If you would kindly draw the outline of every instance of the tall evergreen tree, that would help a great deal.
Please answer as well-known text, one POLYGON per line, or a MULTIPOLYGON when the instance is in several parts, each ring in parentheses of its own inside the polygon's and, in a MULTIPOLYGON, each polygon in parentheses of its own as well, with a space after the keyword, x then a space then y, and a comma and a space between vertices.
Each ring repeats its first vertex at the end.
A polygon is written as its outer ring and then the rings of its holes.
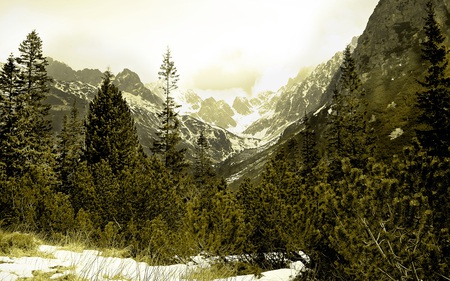
POLYGON ((364 166, 367 159, 370 155, 372 151, 373 142, 367 116, 367 105, 363 100, 364 91, 362 88, 362 84, 357 72, 356 63, 353 57, 349 45, 344 51, 344 58, 340 69, 341 73, 334 95, 334 99, 333 111, 330 117, 330 124, 327 137, 328 141, 328 157, 335 160, 339 160, 345 157, 349 157, 352 162, 360 167, 364 166))
POLYGON ((17 67, 15 58, 11 54, 8 58, 7 63, 3 67, 0 73, 0 148, 0 162, 3 167, 4 168, 8 167, 8 172, 13 165, 14 155, 14 151, 17 151, 17 133, 17 122, 20 116, 16 109, 21 108, 18 98, 23 81, 20 78, 20 72, 18 67, 17 67))
POLYGON ((165 97, 164 108, 158 115, 161 124, 157 132, 158 139, 153 142, 153 151, 157 154, 161 155, 163 161, 168 169, 174 172, 180 172, 186 165, 184 157, 185 149, 179 149, 178 146, 181 140, 180 133, 180 125, 176 109, 181 106, 176 104, 172 96, 174 90, 178 88, 177 84, 179 79, 176 68, 172 59, 169 47, 163 57, 163 62, 160 68, 159 79, 163 81, 162 89, 164 90, 165 97))
POLYGON ((51 81, 46 72, 47 61, 42 52, 42 42, 37 33, 33 30, 19 46, 20 55, 16 60, 11 55, 2 70, 0 84, 3 95, 2 110, 4 114, 1 121, 2 161, 7 167, 7 176, 21 176, 32 166, 41 163, 51 168, 54 163, 54 156, 51 152, 52 145, 51 128, 51 122, 48 117, 50 106, 44 102, 49 90, 49 85, 51 81), (15 61, 19 64, 16 67, 15 61))
POLYGON ((14 134, 18 130, 15 130, 18 116, 15 109, 16 102, 20 87, 19 70, 16 65, 15 59, 11 54, 8 58, 7 63, 4 64, 0 72, 0 187, 0 217, 7 223, 11 222, 11 217, 13 213, 12 195, 9 186, 7 178, 11 173, 11 168, 14 163, 14 153, 17 149, 14 134))
POLYGON ((448 51, 444 44, 445 38, 436 19, 434 8, 432 1, 428 1, 426 9, 427 15, 425 19, 425 25, 424 27, 426 39, 422 44, 422 59, 428 63, 428 71, 423 81, 418 81, 424 90, 418 93, 417 107, 420 109, 419 121, 421 125, 416 132, 421 145, 427 149, 434 155, 444 155, 449 156, 450 136, 450 78, 445 76, 448 63, 447 55, 448 51))
POLYGON ((203 130, 202 129, 196 143, 196 151, 195 162, 193 166, 194 170, 193 172, 194 178, 199 185, 203 185, 215 176, 215 172, 213 169, 212 162, 210 158, 208 150, 210 146, 206 137, 203 130))
POLYGON ((74 100, 70 114, 64 116, 62 131, 58 137, 57 169, 60 177, 60 191, 66 194, 73 192, 72 187, 72 176, 76 171, 77 167, 81 160, 83 152, 84 136, 84 129, 83 122, 79 115, 76 103, 76 100, 74 100))
POLYGON ((301 133, 303 140, 301 148, 302 164, 302 176, 306 176, 313 171, 311 170, 318 164, 319 160, 319 156, 318 151, 316 145, 316 135, 310 123, 310 119, 308 117, 306 113, 303 120, 305 125, 304 129, 301 133))
POLYGON ((23 84, 20 95, 19 109, 18 107, 22 121, 19 125, 23 134, 22 152, 25 152, 24 160, 33 163, 41 161, 49 162, 49 150, 52 146, 51 129, 51 121, 48 117, 51 106, 44 102, 49 92, 49 83, 53 80, 47 75, 46 68, 48 63, 42 52, 42 41, 36 31, 32 31, 20 45, 19 48, 20 56, 16 59, 21 68, 21 77, 23 84))
POLYGON ((84 155, 88 163, 92 165, 106 160, 114 174, 120 173, 123 169, 135 167, 143 156, 143 150, 138 138, 136 128, 128 105, 121 92, 112 82, 112 74, 107 70, 102 84, 93 100, 89 105, 89 111, 86 118, 85 127, 86 132, 85 141, 85 150, 84 155))

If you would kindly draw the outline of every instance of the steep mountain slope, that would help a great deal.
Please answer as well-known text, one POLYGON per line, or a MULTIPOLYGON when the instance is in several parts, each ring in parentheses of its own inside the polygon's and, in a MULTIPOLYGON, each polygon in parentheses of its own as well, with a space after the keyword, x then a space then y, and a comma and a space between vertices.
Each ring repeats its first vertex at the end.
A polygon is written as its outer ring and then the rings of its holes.
MULTIPOLYGON (((421 48, 420 43, 425 39, 423 31, 426 4, 429 0, 381 0, 370 18, 364 33, 359 38, 353 53, 364 88, 364 98, 369 106, 369 111, 374 122, 378 156, 387 157, 395 153, 400 153, 403 146, 409 143, 414 135, 414 129, 417 111, 414 107, 416 100, 416 94, 420 89, 417 79, 422 79, 427 67, 421 61, 421 48)), ((330 96, 333 91, 335 82, 339 76, 339 53, 333 60, 325 64, 330 66, 327 70, 322 64, 301 84, 297 85, 295 89, 286 89, 279 101, 276 113, 267 120, 260 120, 248 128, 246 132, 253 133, 258 131, 258 125, 262 123, 261 128, 267 128, 267 124, 280 122, 268 132, 276 132, 276 127, 283 127, 284 130, 278 142, 264 150, 253 150, 249 159, 241 156, 249 153, 245 151, 227 160, 221 170, 228 179, 236 179, 245 174, 255 178, 261 173, 263 165, 274 152, 294 137, 299 138, 298 134, 305 127, 299 119, 304 112, 310 112, 310 120, 316 132, 319 136, 318 143, 320 148, 324 147, 323 133, 327 125, 328 113, 327 107, 331 104, 330 96), (324 78, 308 82, 314 75, 324 78), (309 95, 304 89, 309 89, 317 94, 309 95), (303 101, 302 97, 310 97, 303 101), (294 120, 290 125, 288 120, 294 120), (315 103, 316 109, 311 108, 315 103)), ((447 38, 446 44, 450 47, 450 1, 435 1, 436 15, 447 38)))
MULTIPOLYGON (((417 80, 422 80, 426 69, 421 58, 421 48, 420 44, 425 38, 423 28, 426 14, 425 9, 428 0, 381 0, 370 18, 365 31, 359 39, 354 55, 363 81, 367 100, 371 110, 378 122, 376 129, 381 156, 387 156, 396 152, 414 136, 414 127, 417 111, 414 107, 416 100, 416 92, 420 90, 417 80), (396 135, 390 135, 395 132, 400 132, 396 135)), ((450 1, 434 1, 437 18, 447 38, 446 44, 450 46, 450 1)))
MULTIPOLYGON (((220 174, 229 180, 229 182, 237 181, 243 176, 247 176, 253 178, 257 178, 263 169, 264 165, 274 152, 291 136, 299 132, 303 129, 302 119, 305 114, 317 114, 331 103, 332 86, 337 78, 338 71, 343 58, 343 52, 338 52, 327 62, 319 65, 308 75, 304 78, 300 79, 291 79, 286 86, 282 87, 277 93, 266 93, 268 102, 261 105, 261 118, 251 124, 243 133, 249 135, 258 136, 261 140, 261 147, 243 151, 226 160, 220 167, 220 174)), ((356 45, 356 38, 351 44, 356 45)), ((258 102, 254 100, 250 102, 258 102)))
MULTIPOLYGON (((279 89, 279 98, 273 109, 273 113, 262 118, 255 122, 244 131, 244 134, 254 135, 264 131, 264 139, 271 140, 279 136, 288 126, 297 121, 306 113, 311 113, 324 105, 330 98, 330 94, 327 90, 340 66, 343 57, 342 52, 338 52, 328 61, 319 65, 308 75, 302 79, 291 79, 286 86, 279 89)), ((350 45, 356 45, 356 36, 350 45)))
POLYGON ((69 82, 73 81, 77 81, 94 85, 98 85, 102 80, 103 74, 100 70, 96 69, 88 69, 86 68, 82 70, 76 71, 74 70, 64 63, 58 61, 51 58, 47 58, 49 63, 47 70, 49 76, 59 81, 65 81, 69 82))

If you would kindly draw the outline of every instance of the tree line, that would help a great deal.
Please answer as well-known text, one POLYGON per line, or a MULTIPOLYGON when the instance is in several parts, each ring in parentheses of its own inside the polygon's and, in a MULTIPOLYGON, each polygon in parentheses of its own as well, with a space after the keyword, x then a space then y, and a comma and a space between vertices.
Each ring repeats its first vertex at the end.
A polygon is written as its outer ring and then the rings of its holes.
POLYGON ((241 185, 238 196, 243 206, 245 221, 252 225, 251 239, 259 253, 276 252, 284 253, 289 258, 294 258, 299 248, 310 257, 303 260, 309 269, 296 280, 450 280, 450 218, 450 168, 449 164, 450 78, 448 74, 448 50, 445 44, 445 38, 436 19, 433 5, 430 1, 425 8, 424 29, 425 37, 421 44, 422 62, 426 67, 425 76, 416 78, 422 90, 410 94, 416 96, 416 103, 411 105, 419 113, 415 128, 415 135, 399 154, 387 159, 376 156, 377 145, 374 121, 368 110, 364 86, 359 76, 357 65, 349 47, 345 49, 343 62, 333 96, 333 102, 326 116, 327 123, 324 130, 319 132, 309 116, 304 116, 304 130, 282 146, 266 166, 259 185, 248 180, 241 185), (319 140, 325 143, 319 151, 319 140))
POLYGON ((224 263, 230 255, 240 257, 236 267, 241 271, 281 267, 289 260, 301 259, 308 269, 296 280, 448 280, 450 268, 450 187, 450 137, 450 79, 446 74, 448 64, 445 38, 435 17, 433 4, 427 4, 424 27, 425 37, 421 46, 423 63, 427 66, 426 76, 417 78, 422 91, 410 94, 418 96, 414 107, 420 112, 416 128, 416 136, 402 152, 387 159, 377 159, 374 127, 364 95, 364 85, 359 77, 356 61, 349 47, 345 49, 344 56, 323 136, 326 143, 324 150, 318 150, 319 135, 309 115, 303 116, 304 130, 277 151, 267 164, 258 183, 246 178, 236 191, 229 190, 225 180, 216 175, 208 155, 209 149, 206 130, 198 136, 195 162, 188 163, 181 148, 177 107, 171 95, 176 88, 179 77, 169 49, 164 55, 159 74, 165 96, 163 108, 158 114, 157 135, 150 155, 145 154, 139 141, 129 107, 114 82, 112 73, 106 72, 97 94, 91 102, 85 119, 80 119, 75 104, 70 114, 65 117, 63 129, 57 137, 53 137, 45 98, 51 82, 45 71, 46 60, 42 55, 42 42, 34 30, 20 46, 18 59, 10 56, 0 72, 0 193, 0 219, 3 226, 22 226, 54 236, 77 234, 102 247, 127 247, 133 257, 150 256, 167 263, 201 252, 221 257, 224 263))

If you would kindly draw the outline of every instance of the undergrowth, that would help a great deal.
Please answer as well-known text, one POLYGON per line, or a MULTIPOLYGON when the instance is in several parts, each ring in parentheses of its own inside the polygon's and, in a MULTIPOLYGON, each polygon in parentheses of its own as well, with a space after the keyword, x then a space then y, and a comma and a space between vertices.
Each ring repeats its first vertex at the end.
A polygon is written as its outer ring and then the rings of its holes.
POLYGON ((44 257, 49 256, 39 251, 38 248, 43 242, 34 235, 25 233, 17 232, 7 232, 0 230, 0 255, 11 257, 16 257, 33 256, 44 257))

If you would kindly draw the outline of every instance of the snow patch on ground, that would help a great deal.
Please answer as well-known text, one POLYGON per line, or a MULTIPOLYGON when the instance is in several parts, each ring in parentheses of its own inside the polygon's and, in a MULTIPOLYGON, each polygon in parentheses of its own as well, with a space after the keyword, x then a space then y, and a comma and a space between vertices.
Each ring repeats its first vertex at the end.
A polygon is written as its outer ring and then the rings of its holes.
MULTIPOLYGON (((201 256, 193 257, 191 262, 187 264, 181 264, 166 266, 151 266, 142 262, 138 262, 129 258, 125 259, 121 258, 103 257, 101 252, 93 250, 85 250, 82 252, 77 252, 61 250, 54 246, 42 245, 38 248, 42 252, 53 256, 55 258, 30 257, 14 258, 4 257, 0 257, 0 280, 5 281, 15 281, 20 278, 33 278, 33 271, 40 271, 51 275, 50 279, 59 278, 71 274, 90 280, 100 280, 104 281, 115 280, 132 280, 141 281, 163 280, 168 281, 183 280, 189 273, 198 268, 204 268, 209 266, 209 262, 201 256)), ((291 267, 261 273, 263 277, 259 278, 252 275, 237 276, 216 281, 234 280, 232 281, 273 281, 277 280, 282 281, 288 281, 300 273, 304 271, 304 264, 298 261, 291 263, 291 267)))

